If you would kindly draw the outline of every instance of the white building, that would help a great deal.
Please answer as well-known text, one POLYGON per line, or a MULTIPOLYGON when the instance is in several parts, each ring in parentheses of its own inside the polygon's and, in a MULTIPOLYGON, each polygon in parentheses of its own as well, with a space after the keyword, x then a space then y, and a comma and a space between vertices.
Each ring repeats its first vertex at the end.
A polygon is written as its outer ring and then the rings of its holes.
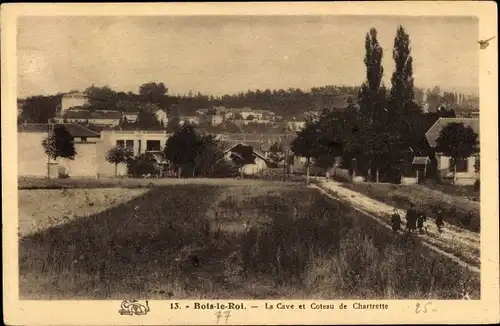
POLYGON ((289 129, 293 131, 299 131, 305 127, 306 122, 304 121, 290 121, 286 123, 289 129))
MULTIPOLYGON (((241 172, 245 175, 260 175, 268 173, 268 161, 267 157, 263 154, 257 151, 252 147, 253 151, 253 157, 254 159, 252 163, 246 164, 241 168, 241 172)), ((241 147, 245 147, 250 146, 245 143, 238 143, 227 149, 224 153, 224 159, 228 161, 232 161, 231 155, 234 153, 238 153, 238 149, 241 147)))
POLYGON ((214 127, 215 126, 222 124, 224 120, 224 118, 223 116, 219 114, 214 114, 216 115, 212 115, 211 119, 211 123, 214 127))
MULTIPOLYGON (((455 163, 456 170, 455 170, 454 165, 450 157, 446 156, 441 153, 436 153, 437 164, 437 168, 440 174, 445 177, 452 177, 455 171, 456 171, 455 178, 455 183, 462 185, 472 185, 479 177, 479 173, 475 171, 475 166, 476 158, 479 154, 479 147, 476 153, 468 158, 455 163)), ((439 118, 428 130, 425 135, 430 146, 435 148, 441 131, 444 127, 451 123, 461 123, 466 127, 471 127, 475 133, 479 136, 479 128, 480 126, 479 119, 469 118, 439 118)))
POLYGON ((138 115, 140 113, 136 112, 123 112, 123 119, 127 119, 125 120, 129 123, 135 123, 137 121, 138 115))
POLYGON ((76 93, 69 93, 65 94, 62 96, 61 105, 61 111, 62 113, 69 109, 73 107, 79 107, 83 106, 88 103, 88 99, 86 95, 82 93, 74 92, 76 93))
POLYGON ((168 120, 167 112, 162 109, 159 109, 155 111, 155 115, 157 119, 163 126, 167 126, 168 120))
POLYGON ((71 177, 86 177, 95 178, 98 174, 98 166, 97 162, 100 154, 98 150, 98 144, 100 140, 100 134, 76 124, 54 124, 52 128, 64 127, 73 138, 76 155, 73 160, 69 159, 61 158, 54 160, 48 157, 43 147, 42 142, 49 136, 47 124, 24 124, 18 126, 18 176, 41 177, 46 177, 50 173, 50 178, 56 178, 60 175, 65 174, 71 177))
MULTIPOLYGON (((107 162, 105 158, 110 149, 120 146, 131 149, 134 156, 138 156, 147 152, 155 152, 162 151, 164 148, 169 135, 165 130, 116 130, 116 128, 113 130, 105 130, 101 131, 101 142, 99 148, 100 155, 99 168, 99 176, 114 176, 114 164, 107 162)), ((126 164, 119 164, 117 168, 117 175, 127 175, 127 168, 126 164)))

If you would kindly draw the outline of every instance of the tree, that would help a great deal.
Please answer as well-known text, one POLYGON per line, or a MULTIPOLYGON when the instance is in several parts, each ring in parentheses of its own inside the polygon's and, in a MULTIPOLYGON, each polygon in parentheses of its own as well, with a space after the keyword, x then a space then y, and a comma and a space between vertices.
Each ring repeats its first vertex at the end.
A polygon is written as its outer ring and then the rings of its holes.
POLYGON ((297 137, 292 141, 291 146, 291 151, 296 155, 301 156, 306 158, 307 164, 306 181, 309 182, 310 168, 311 159, 317 155, 317 145, 318 135, 316 127, 316 123, 308 119, 304 128, 297 133, 297 137))
POLYGON ((116 108, 118 100, 117 96, 115 91, 108 86, 98 87, 92 86, 87 88, 84 92, 87 96, 89 105, 88 109, 96 110, 97 109, 112 109, 116 108))
MULTIPOLYGON (((73 160, 77 153, 76 153, 74 145, 73 138, 66 128, 62 126, 56 126, 53 131, 47 138, 42 141, 42 145, 48 157, 54 160, 58 158, 65 158, 73 160)), ((50 178, 49 166, 47 166, 48 172, 48 178, 50 178)))
POLYGON ((453 176, 454 181, 456 181, 456 161, 466 159, 476 152, 478 148, 478 136, 470 126, 465 127, 463 123, 450 123, 442 129, 438 138, 436 141, 436 152, 440 153, 451 158, 451 163, 454 167, 453 176))
POLYGON ((390 146, 399 151, 398 155, 392 157, 395 161, 390 164, 397 167, 399 161, 409 166, 411 158, 411 149, 415 147, 421 140, 418 136, 418 127, 416 124, 421 114, 421 109, 414 101, 415 96, 413 74, 413 59, 411 55, 410 38, 403 27, 399 26, 394 40, 393 57, 395 64, 395 68, 391 80, 392 85, 389 97, 389 119, 386 125, 396 134, 391 138, 396 142, 390 146))
MULTIPOLYGON (((373 133, 375 129, 380 131, 384 129, 387 121, 386 106, 386 89, 382 82, 383 74, 384 70, 381 64, 383 55, 383 51, 378 41, 376 29, 372 28, 366 35, 365 40, 365 57, 364 61, 366 68, 366 80, 361 86, 358 96, 358 101, 360 108, 359 114, 355 118, 355 125, 362 125, 364 128, 353 128, 358 131, 356 136, 351 138, 351 148, 356 150, 352 152, 359 163, 367 160, 367 164, 373 174, 377 168, 376 162, 380 161, 379 157, 374 154, 377 152, 372 141, 366 141, 373 133)), ((352 109, 352 104, 348 104, 352 109)))
POLYGON ((215 136, 209 135, 199 137, 199 139, 197 151, 198 153, 194 160, 192 173, 193 177, 197 175, 208 176, 213 175, 215 171, 214 170, 219 162, 223 160, 224 154, 224 145, 220 142, 216 140, 215 136))
POLYGON ((161 125, 156 116, 154 113, 146 111, 147 110, 141 110, 138 115, 135 125, 139 126, 143 128, 148 128, 161 127, 161 125))
POLYGON ((73 160, 77 153, 76 153, 73 141, 73 138, 66 128, 62 126, 56 126, 53 131, 48 137, 47 139, 43 140, 42 144, 44 148, 47 155, 54 160, 60 157, 63 158, 67 158, 73 160))
POLYGON ((183 167, 193 167, 195 160, 199 153, 201 142, 193 127, 189 124, 185 124, 176 130, 172 136, 168 138, 164 151, 166 160, 167 159, 178 168, 179 176, 180 177, 183 167))
POLYGON ((255 164, 255 155, 251 146, 247 146, 243 145, 240 144, 233 148, 231 151, 230 157, 233 163, 237 166, 240 171, 241 175, 241 178, 243 178, 243 166, 249 164, 255 164))
POLYGON ((117 147, 110 149, 107 154, 106 159, 109 162, 115 165, 115 178, 117 175, 117 165, 121 163, 128 163, 128 162, 133 156, 133 152, 129 149, 122 146, 117 146, 117 147))
POLYGON ((166 86, 162 82, 158 83, 152 82, 141 85, 139 89, 139 93, 143 100, 146 102, 162 105, 165 103, 166 98, 165 94, 166 94, 168 90, 166 86))
POLYGON ((56 107, 61 104, 62 94, 58 94, 51 96, 35 96, 27 98, 23 106, 23 110, 21 114, 20 121, 26 121, 36 123, 47 123, 47 121, 55 116, 56 107))
POLYGON ((269 149, 269 158, 275 162, 275 163, 279 163, 285 160, 285 155, 283 147, 281 143, 276 141, 272 143, 269 149))
POLYGON ((393 56, 395 63, 395 70, 393 73, 391 80, 392 87, 390 91, 390 101, 394 107, 400 110, 405 114, 415 107, 413 102, 415 94, 414 92, 413 73, 413 69, 409 35, 406 32, 402 26, 399 26, 397 30, 396 36, 394 41, 393 56))
POLYGON ((383 55, 383 51, 377 39, 377 32, 375 28, 371 28, 365 39, 365 56, 364 61, 366 68, 366 80, 362 85, 358 97, 358 101, 360 106, 360 110, 364 116, 368 118, 371 123, 379 118, 385 105, 385 86, 382 85, 382 79, 384 70, 381 64, 383 55))

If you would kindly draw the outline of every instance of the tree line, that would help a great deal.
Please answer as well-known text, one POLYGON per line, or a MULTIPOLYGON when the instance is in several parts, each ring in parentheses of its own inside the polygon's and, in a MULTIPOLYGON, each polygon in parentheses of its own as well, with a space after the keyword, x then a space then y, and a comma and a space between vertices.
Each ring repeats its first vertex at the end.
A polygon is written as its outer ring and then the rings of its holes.
MULTIPOLYGON (((403 27, 399 25, 394 41, 392 55, 395 67, 391 80, 391 88, 387 89, 382 80, 384 69, 381 63, 384 54, 377 37, 377 30, 373 27, 365 36, 365 52, 366 80, 360 87, 357 99, 359 110, 352 108, 339 112, 324 109, 318 119, 311 119, 306 122, 305 128, 298 133, 296 138, 292 143, 292 151, 296 154, 307 158, 308 168, 312 160, 318 165, 326 169, 331 166, 340 159, 342 166, 352 173, 374 180, 380 175, 380 180, 388 182, 398 182, 398 178, 411 168, 411 162, 414 156, 434 156, 434 151, 429 145, 425 137, 425 133, 439 117, 454 117, 453 110, 442 110, 432 113, 423 113, 421 109, 415 102, 415 91, 413 75, 413 59, 411 53, 410 38, 403 27)), ((448 127, 438 142, 439 151, 453 155, 457 159, 465 157, 473 151, 477 137, 470 128, 452 126, 448 127), (449 152, 451 147, 459 149, 449 152)))
MULTIPOLYGON (((359 86, 342 86, 332 85, 320 87, 314 87, 309 90, 303 90, 296 88, 273 90, 251 90, 230 95, 215 96, 202 94, 172 95, 168 94, 168 87, 162 82, 148 82, 139 87, 138 93, 116 91, 108 86, 91 86, 83 91, 88 96, 89 102, 84 109, 93 110, 106 109, 127 112, 152 112, 159 108, 166 110, 171 115, 195 115, 197 109, 215 106, 224 106, 228 108, 237 108, 250 107, 254 109, 270 110, 286 119, 290 119, 306 111, 320 111, 326 108, 339 108, 339 97, 357 98, 360 90, 359 86)), ((29 97, 24 101, 23 110, 19 120, 24 122, 45 123, 50 119, 54 117, 57 109, 60 105, 63 93, 47 96, 42 95, 29 97)), ((443 92, 437 87, 431 90, 425 90, 414 87, 414 99, 418 104, 423 100, 425 92, 430 111, 435 111, 440 104, 445 103, 452 109, 473 110, 475 101, 467 100, 460 105, 456 104, 458 96, 452 92, 443 92)))

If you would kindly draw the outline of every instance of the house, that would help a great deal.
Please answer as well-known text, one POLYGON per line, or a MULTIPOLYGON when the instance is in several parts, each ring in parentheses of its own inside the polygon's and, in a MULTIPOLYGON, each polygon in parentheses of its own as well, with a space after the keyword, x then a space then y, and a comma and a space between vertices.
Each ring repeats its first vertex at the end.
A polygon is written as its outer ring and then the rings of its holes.
POLYGON ((63 113, 68 110, 74 107, 82 107, 86 104, 88 103, 88 99, 86 95, 82 93, 76 92, 71 92, 73 93, 68 93, 63 95, 61 101, 61 113, 63 113))
POLYGON ((219 114, 214 114, 216 115, 212 115, 211 120, 211 125, 215 126, 219 125, 223 123, 224 119, 223 115, 219 114))
POLYGON ((232 155, 238 155, 241 149, 245 147, 249 147, 252 148, 253 159, 249 163, 242 166, 241 170, 242 174, 247 175, 257 175, 266 174, 271 163, 269 159, 266 156, 266 155, 256 150, 250 145, 242 142, 238 142, 238 143, 232 146, 224 152, 224 159, 232 162, 232 155))
POLYGON ((200 117, 198 116, 184 116, 180 118, 180 125, 185 125, 183 124, 188 123, 194 125, 199 125, 200 123, 200 117))
POLYGON ((203 108, 202 109, 198 109, 196 110, 196 114, 201 115, 199 116, 205 115, 208 111, 210 109, 203 108))
MULTIPOLYGON (((101 141, 99 147, 100 156, 99 157, 99 176, 113 176, 115 171, 114 164, 107 162, 106 155, 110 149, 115 148, 119 146, 127 148, 132 151, 134 156, 138 156, 147 153, 156 153, 163 150, 169 135, 164 128, 152 128, 148 130, 140 129, 133 126, 128 127, 123 126, 109 129, 101 130, 101 141)), ((127 166, 124 164, 118 164, 117 169, 117 175, 127 175, 127 166)))
POLYGON ((98 144, 100 140, 100 134, 93 131, 80 125, 71 123, 63 124, 53 124, 52 128, 64 127, 73 138, 75 150, 77 154, 73 160, 69 159, 61 158, 54 160, 48 157, 43 147, 42 142, 49 136, 49 128, 47 124, 25 124, 18 125, 18 176, 45 177, 49 174, 52 177, 57 177, 64 174, 73 177, 90 177, 95 178, 98 174, 98 167, 97 163, 99 154, 98 148, 98 144))
MULTIPOLYGON (((474 132, 479 136, 480 126, 480 120, 473 118, 439 118, 428 130, 425 135, 430 147, 434 148, 438 145, 436 142, 442 129, 450 123, 461 123, 467 127, 471 127, 474 132)), ((479 147, 477 153, 466 159, 456 162, 456 179, 455 183, 464 185, 469 184, 473 184, 479 177, 479 176, 474 167, 475 166, 476 158, 479 154, 479 147)), ((450 164, 450 157, 445 156, 441 153, 436 153, 437 169, 442 177, 452 177, 454 172, 453 164, 450 164)))
POLYGON ((288 121, 287 124, 288 128, 293 131, 299 131, 305 127, 306 122, 304 121, 299 121, 293 120, 295 121, 288 121))
POLYGON ((81 107, 77 107, 75 108, 66 110, 58 115, 56 115, 55 120, 60 123, 88 123, 96 125, 111 126, 117 126, 122 118, 122 114, 120 111, 110 110, 101 110, 91 111, 84 109, 81 107))
POLYGON ((140 113, 136 112, 123 112, 122 119, 128 123, 133 123, 137 121, 138 115, 140 113))
POLYGON ((157 119, 163 126, 167 126, 168 122, 168 118, 167 113, 165 110, 161 109, 157 109, 154 113, 157 119))

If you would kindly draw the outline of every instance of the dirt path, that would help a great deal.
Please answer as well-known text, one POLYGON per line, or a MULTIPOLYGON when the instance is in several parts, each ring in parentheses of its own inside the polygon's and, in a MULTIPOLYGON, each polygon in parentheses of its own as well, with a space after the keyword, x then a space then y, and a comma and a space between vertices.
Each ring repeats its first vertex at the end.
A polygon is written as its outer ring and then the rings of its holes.
MULTIPOLYGON (((439 233, 432 217, 427 219, 426 226, 429 234, 419 235, 425 245, 429 248, 449 258, 455 262, 477 273, 480 273, 480 235, 476 233, 447 224, 444 229, 443 233, 439 233)), ((348 203, 358 210, 371 217, 390 229, 390 216, 394 207, 368 197, 352 190, 343 187, 341 183, 334 181, 317 180, 316 185, 312 185, 333 198, 341 200, 348 203)), ((405 211, 397 209, 404 222, 405 211)))

